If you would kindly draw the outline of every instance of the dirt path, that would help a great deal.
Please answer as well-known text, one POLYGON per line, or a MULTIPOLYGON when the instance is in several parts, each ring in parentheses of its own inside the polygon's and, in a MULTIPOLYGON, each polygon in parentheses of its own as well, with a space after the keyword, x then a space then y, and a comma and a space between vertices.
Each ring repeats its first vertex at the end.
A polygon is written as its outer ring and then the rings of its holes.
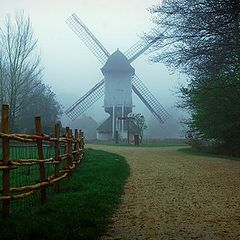
POLYGON ((188 155, 178 151, 174 147, 162 148, 143 148, 115 147, 96 145, 88 145, 88 147, 104 150, 117 153, 125 157, 130 165, 131 173, 122 197, 122 202, 119 208, 113 217, 112 222, 102 240, 117 239, 131 240, 138 239, 176 239, 210 239, 216 240, 223 239, 240 240, 240 161, 234 161, 230 160, 188 155))

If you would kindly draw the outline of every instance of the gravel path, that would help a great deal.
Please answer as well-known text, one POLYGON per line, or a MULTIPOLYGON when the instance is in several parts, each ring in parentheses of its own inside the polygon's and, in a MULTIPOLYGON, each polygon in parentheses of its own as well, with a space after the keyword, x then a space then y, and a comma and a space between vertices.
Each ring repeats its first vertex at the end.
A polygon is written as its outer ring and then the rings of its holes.
POLYGON ((188 155, 178 151, 175 147, 155 148, 113 147, 101 145, 88 145, 88 147, 118 153, 126 158, 131 168, 131 173, 123 193, 121 205, 112 218, 112 222, 102 240, 119 239, 129 240, 140 239, 154 239, 158 240, 163 239, 185 239, 205 239, 218 240, 223 239, 236 240, 240 240, 240 161, 188 155))

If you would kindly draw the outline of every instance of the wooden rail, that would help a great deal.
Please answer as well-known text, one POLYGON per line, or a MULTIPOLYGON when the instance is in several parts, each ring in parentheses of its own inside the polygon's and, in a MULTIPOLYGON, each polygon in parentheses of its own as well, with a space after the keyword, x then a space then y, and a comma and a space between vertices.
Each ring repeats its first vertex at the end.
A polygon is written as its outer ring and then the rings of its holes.
POLYGON ((41 121, 40 117, 35 117, 35 135, 21 134, 13 134, 9 133, 9 105, 2 105, 2 121, 1 119, 2 128, 0 135, 0 139, 2 139, 2 159, 0 159, 0 171, 2 171, 2 189, 0 189, 0 201, 2 201, 2 214, 3 218, 8 218, 10 213, 10 206, 11 200, 16 200, 27 197, 33 194, 40 189, 40 200, 43 204, 47 198, 47 187, 54 184, 56 192, 60 192, 60 181, 70 175, 77 164, 79 164, 83 156, 84 146, 84 137, 82 131, 76 129, 73 137, 72 130, 67 127, 64 136, 60 137, 60 128, 59 124, 55 124, 55 136, 53 137, 42 133, 41 126, 41 121), (15 187, 11 187, 10 183, 11 181, 11 176, 10 172, 26 165, 30 167, 35 165, 39 165, 39 174, 40 178, 37 182, 30 185, 23 185, 15 187), (38 159, 10 159, 11 144, 10 143, 11 140, 27 143, 35 143, 38 155, 38 159), (43 143, 55 143, 55 156, 50 158, 44 158, 43 143), (54 173, 50 176, 46 176, 46 168, 47 164, 54 165, 54 173), (61 144, 65 145, 66 151, 64 154, 60 155, 60 146, 61 144), (64 160, 66 163, 64 168, 59 167, 64 160))

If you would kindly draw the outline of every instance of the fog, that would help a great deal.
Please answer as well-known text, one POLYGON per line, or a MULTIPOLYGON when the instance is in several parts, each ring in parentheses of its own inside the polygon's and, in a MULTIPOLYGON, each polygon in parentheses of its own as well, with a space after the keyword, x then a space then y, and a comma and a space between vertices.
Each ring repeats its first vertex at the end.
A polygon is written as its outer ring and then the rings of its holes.
MULTIPOLYGON (((41 56, 41 62, 44 69, 44 74, 43 79, 45 83, 51 86, 63 108, 66 109, 98 82, 103 78, 100 68, 103 66, 81 41, 65 22, 65 21, 72 13, 76 13, 103 45, 110 53, 114 52, 117 48, 124 52, 139 40, 139 35, 150 30, 154 26, 150 19, 151 15, 146 9, 159 2, 155 0, 124 0, 120 1, 114 0, 100 0, 96 1, 90 0, 50 0, 35 1, 29 0, 0 0, 1 5, 0 12, 0 21, 1 27, 7 14, 14 16, 16 12, 23 10, 31 19, 35 37, 38 38, 38 50, 41 56)), ((177 89, 178 84, 184 81, 184 77, 180 77, 178 73, 170 74, 169 70, 162 63, 154 64, 150 62, 148 54, 143 54, 132 63, 137 75, 172 116, 168 123, 162 126, 155 120, 149 111, 139 99, 133 93, 134 112, 139 112, 146 116, 147 121, 147 125, 151 123, 151 129, 155 127, 160 130, 155 132, 156 137, 173 137, 180 136, 181 133, 178 121, 182 116, 174 106, 177 100, 175 93, 177 89), (169 131, 165 131, 167 127, 169 131), (173 124, 175 128, 171 127, 173 124)), ((103 98, 86 111, 85 115, 90 116, 95 119, 98 123, 104 120, 108 114, 104 114, 103 106, 103 98)), ((71 121, 66 116, 62 116, 62 121, 64 125, 69 125, 71 121)))

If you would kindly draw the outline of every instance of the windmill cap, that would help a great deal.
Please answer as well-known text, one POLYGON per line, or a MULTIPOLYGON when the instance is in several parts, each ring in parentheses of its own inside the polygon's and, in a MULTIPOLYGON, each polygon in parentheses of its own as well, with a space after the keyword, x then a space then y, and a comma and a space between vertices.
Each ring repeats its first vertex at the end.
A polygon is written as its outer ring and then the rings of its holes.
POLYGON ((135 69, 131 66, 129 61, 125 55, 118 49, 108 58, 108 59, 104 66, 101 69, 102 73, 104 74, 110 72, 128 72, 133 74, 135 73, 135 69))

